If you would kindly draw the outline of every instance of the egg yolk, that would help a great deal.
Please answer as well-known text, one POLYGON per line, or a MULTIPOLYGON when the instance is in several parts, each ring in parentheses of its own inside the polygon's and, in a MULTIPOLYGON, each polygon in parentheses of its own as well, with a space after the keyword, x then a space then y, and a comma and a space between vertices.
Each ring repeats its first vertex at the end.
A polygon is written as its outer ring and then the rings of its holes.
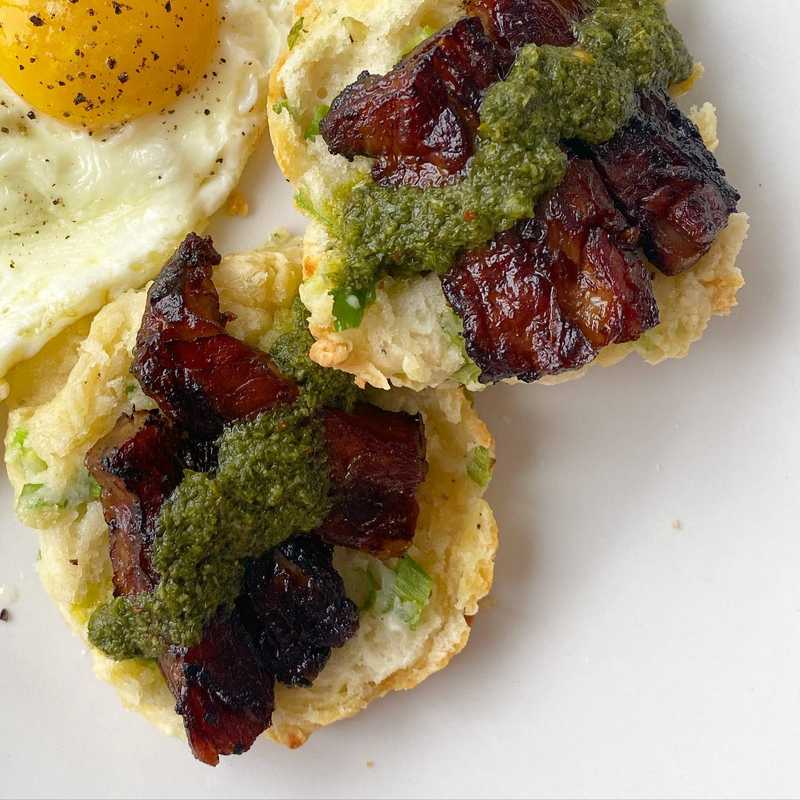
POLYGON ((123 123, 147 113, 167 109, 199 80, 207 70, 218 42, 219 17, 216 0, 10 0, 0 0, 0 76, 17 94, 38 111, 62 121, 94 130, 123 123))

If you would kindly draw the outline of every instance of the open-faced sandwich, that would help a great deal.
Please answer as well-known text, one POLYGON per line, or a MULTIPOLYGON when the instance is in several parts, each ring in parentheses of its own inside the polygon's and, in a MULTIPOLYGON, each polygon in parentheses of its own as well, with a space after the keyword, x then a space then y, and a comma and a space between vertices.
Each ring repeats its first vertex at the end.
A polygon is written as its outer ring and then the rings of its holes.
POLYGON ((125 702, 171 733, 185 732, 195 756, 214 765, 222 754, 243 753, 263 731, 290 747, 300 746, 315 729, 352 714, 390 690, 410 688, 446 664, 467 642, 470 620, 491 584, 497 535, 492 512, 482 498, 493 466, 493 442, 461 389, 367 393, 355 387, 349 375, 321 368, 309 361, 306 312, 295 300, 301 272, 299 242, 280 235, 262 250, 221 260, 209 240, 190 234, 148 290, 124 294, 9 374, 11 411, 6 442, 6 460, 21 520, 41 531, 40 575, 59 608, 92 647, 97 673, 114 684, 125 702))
POLYGON ((314 361, 353 373, 360 385, 424 388, 456 381, 475 388, 501 380, 545 381, 578 374, 590 363, 611 364, 635 350, 650 363, 685 355, 715 314, 728 314, 744 281, 735 263, 747 231, 747 216, 736 213, 739 197, 711 153, 717 146, 715 110, 708 104, 684 116, 672 97, 688 89, 700 73, 660 0, 404 0, 368 3, 357 0, 300 0, 286 50, 273 71, 270 87, 270 126, 278 163, 297 190, 297 204, 311 219, 305 239, 303 300, 310 313, 314 361))

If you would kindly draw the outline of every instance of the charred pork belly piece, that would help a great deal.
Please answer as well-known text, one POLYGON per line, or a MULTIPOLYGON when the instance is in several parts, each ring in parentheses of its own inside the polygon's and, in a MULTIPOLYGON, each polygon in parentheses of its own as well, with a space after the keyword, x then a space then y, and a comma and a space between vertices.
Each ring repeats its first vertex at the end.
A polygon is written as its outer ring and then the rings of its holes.
POLYGON ((596 350, 613 343, 635 342, 645 331, 659 324, 659 312, 652 290, 651 277, 638 249, 639 233, 617 209, 605 185, 591 162, 572 156, 563 183, 538 204, 536 218, 547 227, 546 245, 553 257, 554 273, 560 281, 576 278, 573 286, 562 283, 560 290, 562 306, 596 350))
POLYGON ((327 409, 323 413, 329 465, 333 487, 333 509, 316 533, 332 544, 361 550, 385 557, 402 555, 409 547, 414 537, 419 510, 417 492, 427 473, 425 430, 421 417, 386 411, 367 405, 360 405, 353 414, 327 409))
POLYGON ((612 193, 630 220, 641 228, 643 246, 649 259, 666 274, 675 275, 690 269, 709 249, 720 232, 727 226, 730 215, 735 212, 740 195, 728 182, 712 153, 707 149, 697 128, 663 92, 640 93, 636 115, 607 143, 591 148, 591 155, 612 193))
POLYGON ((87 469, 102 488, 101 499, 109 533, 115 595, 133 595, 151 591, 158 581, 151 562, 151 549, 155 535, 155 527, 162 504, 178 485, 182 477, 183 467, 175 455, 181 445, 181 437, 157 411, 123 416, 109 435, 98 443, 89 453, 86 460, 87 469))
POLYGON ((218 436, 226 422, 245 419, 279 404, 290 403, 297 397, 297 387, 278 373, 268 356, 226 333, 227 317, 220 311, 218 295, 211 278, 213 269, 222 260, 209 239, 190 234, 160 274, 149 291, 145 313, 138 337, 133 372, 147 395, 156 401, 164 414, 199 439, 212 439, 218 436))
POLYGON ((581 0, 467 0, 467 12, 480 17, 486 30, 500 47, 515 53, 525 45, 533 43, 539 45, 570 46, 575 43, 574 26, 589 12, 586 3, 581 0))
MULTIPOLYGON (((270 724, 273 705, 273 678, 261 663, 248 634, 235 614, 210 623, 201 643, 191 648, 171 648, 158 661, 177 703, 176 710, 183 716, 188 739, 196 758, 208 764, 218 764, 219 756, 244 752, 270 724)), ((139 413, 131 417, 123 416, 113 432, 94 447, 87 457, 87 468, 102 487, 102 502, 109 529, 115 595, 134 595, 154 590, 159 579, 153 568, 152 553, 156 522, 163 503, 181 481, 183 466, 178 455, 183 446, 182 437, 158 412, 139 413)))
POLYGON ((600 347, 633 340, 660 321, 647 270, 635 247, 637 233, 617 210, 592 162, 572 156, 563 183, 539 202, 535 217, 496 237, 488 246, 465 253, 442 281, 445 295, 463 321, 467 352, 482 370, 481 381, 490 382, 514 377, 528 381, 584 366, 594 360, 600 347))
POLYGON ((485 90, 501 77, 504 66, 496 48, 486 35, 479 20, 473 17, 462 19, 424 42, 385 76, 376 76, 365 72, 336 98, 321 125, 321 133, 331 152, 351 159, 358 155, 374 157, 373 177, 381 186, 408 185, 422 187, 446 185, 458 179, 474 151, 474 140, 479 121, 479 108, 485 90))
POLYGON ((176 710, 184 719, 187 736, 194 755, 205 764, 217 765, 220 755, 242 754, 250 748, 258 736, 270 727, 274 701, 274 679, 258 658, 254 645, 236 612, 209 624, 202 643, 190 648, 171 648, 160 660, 161 669, 177 702, 176 710))
POLYGON ((333 548, 317 537, 300 535, 288 540, 248 567, 244 593, 239 603, 242 616, 251 632, 263 663, 278 680, 289 686, 310 686, 328 662, 332 648, 341 647, 356 633, 359 623, 358 608, 346 596, 343 581, 333 565, 333 548))

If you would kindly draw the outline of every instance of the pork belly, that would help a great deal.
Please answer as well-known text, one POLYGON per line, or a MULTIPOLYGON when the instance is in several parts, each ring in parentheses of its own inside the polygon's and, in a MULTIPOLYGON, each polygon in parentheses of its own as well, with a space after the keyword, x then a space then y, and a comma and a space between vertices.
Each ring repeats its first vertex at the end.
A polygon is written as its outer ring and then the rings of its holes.
POLYGON ((587 3, 582 0, 467 0, 467 13, 479 16, 486 30, 499 47, 515 53, 524 45, 534 43, 540 45, 569 46, 575 43, 574 27, 588 12, 587 3))
POLYGON ((383 557, 400 556, 407 550, 414 537, 419 511, 417 493, 427 474, 425 429, 421 417, 386 411, 365 404, 357 407, 353 413, 326 409, 323 416, 330 472, 333 486, 333 508, 317 533, 332 544, 361 550, 383 557))
MULTIPOLYGON (((159 660, 159 665, 177 702, 176 709, 183 718, 188 740, 195 756, 203 762, 215 765, 220 756, 244 752, 270 724, 273 707, 273 678, 264 667, 246 630, 235 613, 220 616, 206 627, 203 640, 192 648, 169 647, 159 660)), ((183 467, 178 456, 183 436, 158 412, 141 412, 131 417, 123 416, 112 433, 93 448, 87 457, 87 467, 102 489, 101 501, 109 528, 114 591, 116 596, 129 596, 152 592, 160 579, 153 566, 153 549, 157 521, 162 505, 182 479, 183 467)))
POLYGON ((631 222, 639 226, 644 250, 650 260, 666 274, 675 275, 690 269, 709 249, 721 231, 727 226, 730 215, 736 211, 740 195, 729 183, 714 156, 706 147, 698 129, 663 92, 644 92, 639 94, 635 116, 608 142, 588 149, 612 194, 631 222))
POLYGON ((603 346, 634 340, 660 321, 648 271, 636 247, 638 235, 616 208, 592 162, 572 156, 563 183, 538 203, 536 216, 497 236, 489 245, 465 253, 442 280, 446 298, 463 321, 466 351, 481 369, 481 382, 490 382, 511 378, 533 381, 590 364, 603 346))
POLYGON ((424 42, 384 77, 364 73, 335 99, 319 130, 331 152, 351 159, 357 155, 377 158, 371 173, 378 184, 386 186, 410 185, 420 187, 440 186, 458 180, 473 153, 480 104, 485 90, 502 76, 502 65, 496 49, 477 18, 463 18, 424 42))
POLYGON ((157 402, 164 415, 198 439, 212 439, 218 436, 226 423, 249 418, 277 405, 291 403, 298 395, 297 387, 281 375, 266 354, 229 335, 224 328, 228 320, 220 311, 218 295, 212 281, 213 268, 222 260, 209 239, 190 234, 161 272, 148 292, 147 305, 138 337, 132 371, 147 395, 157 402))

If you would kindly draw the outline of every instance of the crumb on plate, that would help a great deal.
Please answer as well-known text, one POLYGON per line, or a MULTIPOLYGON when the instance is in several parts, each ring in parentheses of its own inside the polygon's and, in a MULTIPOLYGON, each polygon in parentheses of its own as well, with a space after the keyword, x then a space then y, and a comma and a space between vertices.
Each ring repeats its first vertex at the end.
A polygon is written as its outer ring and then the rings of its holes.
POLYGON ((231 194, 227 204, 227 212, 230 216, 245 217, 249 215, 249 203, 243 194, 237 190, 234 190, 231 194))

